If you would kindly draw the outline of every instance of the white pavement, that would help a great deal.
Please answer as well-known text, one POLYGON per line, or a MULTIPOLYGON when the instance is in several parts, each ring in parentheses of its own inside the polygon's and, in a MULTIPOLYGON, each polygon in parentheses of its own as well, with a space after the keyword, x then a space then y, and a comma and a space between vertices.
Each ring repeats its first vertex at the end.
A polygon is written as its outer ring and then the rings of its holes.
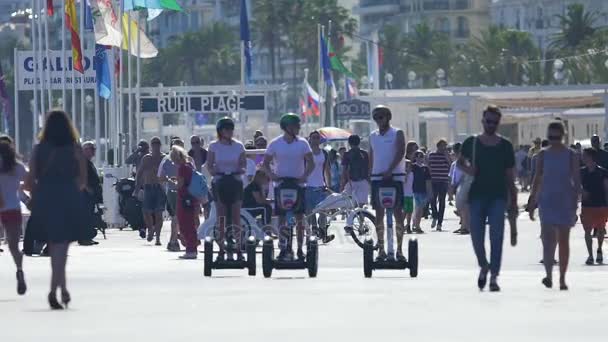
MULTIPOLYGON (((523 216, 520 220, 520 243, 515 249, 509 246, 507 233, 504 248, 503 271, 499 281, 503 291, 499 293, 479 292, 476 288, 477 269, 469 236, 456 236, 450 232, 439 233, 429 232, 429 221, 425 222, 427 234, 420 236, 420 270, 418 279, 411 279, 406 271, 376 271, 372 279, 363 278, 361 250, 342 235, 330 245, 321 247, 319 276, 310 280, 304 271, 274 271, 272 279, 264 279, 261 273, 261 258, 258 258, 258 277, 247 277, 246 271, 216 270, 212 278, 204 278, 202 261, 178 261, 178 255, 140 240, 135 232, 111 230, 98 247, 75 247, 71 249, 68 268, 68 280, 73 300, 71 308, 64 312, 50 312, 46 301, 50 272, 49 259, 38 257, 25 259, 25 269, 29 287, 27 295, 19 298, 15 290, 14 267, 6 246, 0 257, 0 335, 3 341, 177 341, 181 340, 226 341, 307 341, 311 339, 342 341, 400 340, 427 341, 605 341, 608 303, 608 267, 584 265, 586 254, 581 226, 577 225, 573 232, 569 280, 570 291, 547 290, 539 283, 544 273, 539 261, 541 253, 538 224, 523 216)), ((444 229, 454 230, 457 222, 451 207, 444 229)), ((338 223, 335 230, 340 231, 342 226, 338 223)))

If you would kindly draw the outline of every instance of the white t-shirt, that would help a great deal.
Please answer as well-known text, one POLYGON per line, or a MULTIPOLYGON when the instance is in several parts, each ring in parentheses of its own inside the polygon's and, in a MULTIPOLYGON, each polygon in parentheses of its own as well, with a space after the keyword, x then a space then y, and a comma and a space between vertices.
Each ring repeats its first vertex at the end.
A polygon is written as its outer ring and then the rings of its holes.
MULTIPOLYGON (((397 132, 400 130, 391 126, 384 134, 380 134, 379 129, 371 133, 369 139, 371 147, 373 151, 373 159, 372 180, 376 180, 380 178, 379 176, 375 176, 387 171, 394 159, 395 155, 397 152, 397 132)), ((405 163, 401 162, 392 170, 392 174, 405 174, 405 163)), ((395 177, 396 180, 403 180, 403 176, 395 177)))
POLYGON ((303 176, 305 171, 305 155, 312 152, 310 145, 305 139, 298 137, 290 143, 287 143, 283 136, 279 136, 270 142, 266 150, 265 155, 273 157, 275 166, 275 172, 278 177, 283 178, 299 178, 303 176))
POLYGON ((242 178, 243 178, 243 185, 245 186, 249 184, 249 177, 254 177, 257 169, 255 161, 251 159, 247 158, 246 161, 246 166, 245 173, 242 178))
POLYGON ((6 211, 20 209, 21 207, 19 196, 20 184, 24 179, 27 172, 26 167, 21 162, 17 161, 13 172, 5 173, 0 173, 0 190, 5 203, 4 207, 0 208, 0 212, 4 212, 6 211))
POLYGON ((213 141, 209 147, 209 152, 214 152, 215 162, 214 169, 217 174, 232 173, 236 173, 241 171, 240 166, 240 157, 245 151, 244 145, 240 141, 234 140, 229 144, 225 144, 218 141, 213 141))
POLYGON ((403 189, 404 193, 404 197, 412 197, 414 196, 413 189, 413 183, 414 175, 411 169, 408 172, 406 166, 406 179, 404 183, 403 189))
POLYGON ((449 172, 449 176, 451 181, 451 185, 453 185, 453 186, 457 185, 461 182, 462 178, 464 175, 463 171, 457 166, 457 162, 455 160, 451 165, 450 171, 449 172))
POLYGON ((317 155, 313 153, 313 157, 315 165, 314 169, 307 179, 307 187, 325 187, 326 185, 324 174, 325 154, 321 149, 317 155))

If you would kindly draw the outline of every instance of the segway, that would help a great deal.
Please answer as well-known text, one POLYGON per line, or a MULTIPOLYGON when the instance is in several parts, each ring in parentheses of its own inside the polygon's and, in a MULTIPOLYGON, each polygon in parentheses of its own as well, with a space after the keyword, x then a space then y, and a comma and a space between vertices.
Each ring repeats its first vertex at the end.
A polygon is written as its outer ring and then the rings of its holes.
MULTIPOLYGON (((309 277, 313 278, 317 276, 318 268, 318 238, 313 234, 306 240, 306 256, 302 259, 275 259, 274 252, 274 243, 271 237, 267 236, 264 239, 262 251, 262 256, 263 274, 265 278, 271 277, 273 270, 292 270, 307 269, 309 277)), ((299 187, 296 179, 284 178, 278 187, 275 194, 278 200, 278 205, 285 214, 287 223, 286 229, 279 234, 281 238, 287 240, 282 248, 291 249, 293 240, 294 228, 296 226, 295 213, 299 206, 303 205, 299 199, 298 195, 299 187)))
MULTIPOLYGON (((213 260, 214 254, 214 242, 217 242, 213 237, 207 236, 204 243, 204 276, 211 277, 213 269, 248 269, 248 276, 256 276, 256 252, 257 242, 256 237, 252 235, 248 237, 245 246, 245 258, 242 260, 236 260, 231 257, 234 252, 240 247, 230 242, 233 237, 227 234, 228 229, 225 230, 225 250, 228 255, 227 260, 213 260)), ((223 183, 220 187, 224 189, 230 189, 237 185, 240 186, 240 182, 234 182, 234 176, 228 174, 223 176, 217 183, 219 184, 223 183)), ((222 202, 226 204, 228 208, 228 212, 227 216, 231 218, 231 204, 234 203, 235 199, 231 192, 225 191, 218 194, 222 202)), ((227 220, 227 226, 231 225, 230 220, 227 220)))
MULTIPOLYGON (((363 242, 363 259, 364 277, 371 278, 374 270, 383 269, 402 270, 409 269, 409 273, 411 277, 417 277, 418 273, 418 242, 416 238, 411 238, 408 243, 408 257, 404 260, 391 260, 387 259, 374 261, 374 251, 375 249, 374 242, 368 235, 363 242)), ((402 182, 392 181, 384 181, 380 184, 378 192, 378 201, 385 210, 385 214, 387 218, 387 223, 386 227, 388 251, 389 255, 394 255, 393 224, 393 212, 398 194, 397 187, 402 186, 402 182)), ((398 176, 402 176, 405 174, 394 174, 393 177, 398 176)))

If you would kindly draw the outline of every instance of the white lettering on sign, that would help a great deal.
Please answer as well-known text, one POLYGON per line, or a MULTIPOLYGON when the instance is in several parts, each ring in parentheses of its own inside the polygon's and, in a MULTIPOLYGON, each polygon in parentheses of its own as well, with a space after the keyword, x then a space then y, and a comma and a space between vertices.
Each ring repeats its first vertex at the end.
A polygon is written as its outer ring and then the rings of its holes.
POLYGON ((142 97, 142 99, 153 99, 157 100, 157 108, 159 113, 184 113, 188 112, 203 113, 220 113, 227 114, 240 111, 241 107, 241 98, 237 95, 195 95, 187 96, 173 96, 151 97, 142 97))

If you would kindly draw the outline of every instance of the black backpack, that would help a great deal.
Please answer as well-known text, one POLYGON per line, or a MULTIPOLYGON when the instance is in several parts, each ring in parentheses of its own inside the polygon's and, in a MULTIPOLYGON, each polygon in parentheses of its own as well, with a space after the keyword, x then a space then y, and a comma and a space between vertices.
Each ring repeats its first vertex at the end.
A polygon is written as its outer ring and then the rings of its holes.
POLYGON ((348 152, 349 156, 349 177, 351 181, 356 181, 367 180, 369 177, 369 158, 367 154, 364 150, 359 149, 357 150, 351 150, 348 152))

